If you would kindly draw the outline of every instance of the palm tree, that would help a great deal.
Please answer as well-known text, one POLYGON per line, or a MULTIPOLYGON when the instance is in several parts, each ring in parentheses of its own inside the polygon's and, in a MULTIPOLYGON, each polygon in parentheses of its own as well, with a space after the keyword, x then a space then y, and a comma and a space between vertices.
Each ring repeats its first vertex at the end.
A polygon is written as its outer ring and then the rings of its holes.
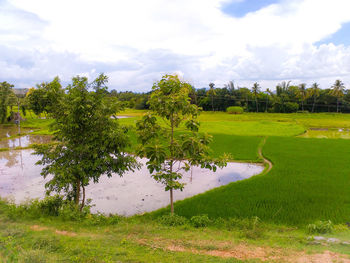
POLYGON ((311 87, 308 91, 308 97, 312 97, 313 99, 312 113, 313 112, 314 112, 316 102, 317 98, 320 96, 320 91, 319 84, 315 83, 313 83, 311 87))
POLYGON ((265 112, 269 111, 268 110, 268 102, 269 94, 270 96, 272 92, 271 91, 268 87, 265 92, 266 92, 266 105, 265 112))
POLYGON ((216 94, 214 87, 216 85, 213 83, 209 83, 209 86, 210 88, 207 94, 211 96, 212 111, 214 111, 214 97, 216 94))
POLYGON ((260 91, 260 87, 258 83, 256 81, 253 85, 252 89, 253 95, 254 93, 256 108, 256 112, 258 112, 258 102, 257 98, 260 91))
POLYGON ((339 99, 344 96, 344 93, 345 87, 342 81, 340 80, 336 80, 333 86, 331 88, 333 89, 330 91, 330 95, 335 96, 337 99, 337 114, 339 111, 339 99))
POLYGON ((300 97, 301 101, 302 111, 304 111, 304 102, 307 97, 307 94, 306 85, 307 84, 303 83, 299 85, 299 92, 298 97, 300 97))
POLYGON ((284 81, 282 82, 276 86, 276 94, 281 100, 281 106, 283 110, 283 112, 285 112, 285 108, 284 103, 285 105, 285 99, 289 99, 288 98, 287 92, 290 86, 290 82, 292 81, 285 82, 287 81, 284 81))

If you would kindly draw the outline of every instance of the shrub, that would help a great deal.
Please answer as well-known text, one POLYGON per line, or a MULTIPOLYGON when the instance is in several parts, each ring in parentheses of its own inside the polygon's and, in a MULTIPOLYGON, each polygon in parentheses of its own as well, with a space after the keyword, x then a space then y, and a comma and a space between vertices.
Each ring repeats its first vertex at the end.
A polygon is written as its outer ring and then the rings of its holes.
POLYGON ((67 202, 60 208, 59 213, 59 218, 60 216, 63 220, 80 221, 84 220, 90 213, 90 206, 85 206, 80 212, 80 208, 76 206, 77 205, 73 202, 67 202))
POLYGON ((205 227, 209 225, 211 222, 211 221, 208 216, 209 215, 199 215, 191 217, 191 221, 190 219, 192 225, 197 228, 201 227, 205 227))
POLYGON ((168 226, 175 226, 184 225, 188 222, 186 218, 175 214, 165 215, 160 218, 160 223, 161 223, 168 226))
POLYGON ((227 108, 226 111, 230 114, 242 114, 244 110, 243 109, 242 107, 236 106, 231 106, 227 108))
POLYGON ((289 102, 285 103, 285 111, 286 113, 290 113, 297 112, 299 107, 299 104, 297 103, 292 102, 289 102))
POLYGON ((307 227, 308 232, 311 234, 317 233, 320 234, 324 234, 329 233, 333 231, 333 223, 329 220, 327 221, 318 221, 313 224, 309 224, 307 227))
POLYGON ((51 216, 57 216, 59 215, 59 211, 62 206, 64 201, 63 200, 62 196, 58 195, 53 195, 55 196, 48 196, 46 197, 42 200, 37 203, 39 209, 43 214, 51 216))

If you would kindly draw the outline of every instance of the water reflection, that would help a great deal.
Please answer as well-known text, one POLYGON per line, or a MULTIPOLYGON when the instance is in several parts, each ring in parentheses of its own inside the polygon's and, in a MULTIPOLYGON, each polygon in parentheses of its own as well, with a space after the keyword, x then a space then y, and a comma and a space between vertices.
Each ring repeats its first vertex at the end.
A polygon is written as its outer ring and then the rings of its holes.
MULTIPOLYGON (((115 213, 126 215, 131 215, 148 211, 152 211, 168 205, 169 201, 169 193, 164 191, 163 186, 155 182, 149 175, 147 168, 143 165, 140 171, 126 173, 123 178, 116 176, 109 178, 102 176, 98 184, 92 184, 87 187, 87 198, 91 198, 96 206, 93 209, 94 212, 115 213)), ((29 198, 40 198, 44 196, 45 190, 44 186, 46 181, 40 175, 41 167, 34 164, 40 158, 31 154, 34 150, 25 150, 0 152, 0 176, 1 180, 0 193, 1 197, 11 197, 17 202, 22 202, 29 198)), ((175 191, 175 200, 180 200, 204 192, 208 190, 231 182, 248 178, 259 173, 263 170, 262 166, 243 163, 229 163, 226 168, 220 169, 215 173, 196 167, 192 168, 192 177, 190 171, 184 175, 183 181, 187 184, 184 191, 175 191)), ((144 158, 140 162, 145 163, 144 158)))
POLYGON ((52 136, 42 135, 27 135, 23 136, 9 139, 2 139, 0 142, 0 148, 10 148, 23 147, 27 147, 32 144, 38 144, 49 143, 51 140, 52 136))

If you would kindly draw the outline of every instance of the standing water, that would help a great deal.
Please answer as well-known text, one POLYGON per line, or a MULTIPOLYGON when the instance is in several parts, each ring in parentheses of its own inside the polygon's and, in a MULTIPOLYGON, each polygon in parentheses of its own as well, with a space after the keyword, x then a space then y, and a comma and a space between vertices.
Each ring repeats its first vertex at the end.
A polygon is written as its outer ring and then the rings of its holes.
MULTIPOLYGON (((115 213, 127 216, 140 213, 156 210, 169 204, 169 192, 165 192, 163 185, 156 182, 150 175, 145 165, 146 159, 138 160, 143 164, 141 169, 134 172, 127 172, 122 178, 116 175, 110 178, 102 176, 98 184, 91 183, 86 189, 87 198, 91 198, 94 205, 92 212, 115 213)), ((25 150, 13 150, 0 152, 0 196, 9 198, 18 203, 34 198, 40 198, 44 197, 45 189, 44 185, 49 180, 39 176, 42 168, 34 164, 41 158, 32 154, 33 150, 27 149, 25 150)), ((174 192, 175 200, 181 200, 217 187, 236 181, 245 179, 262 172, 263 168, 261 165, 242 163, 228 163, 226 168, 218 169, 216 173, 196 167, 190 172, 184 173, 183 182, 187 184, 182 192, 178 190, 174 192)))

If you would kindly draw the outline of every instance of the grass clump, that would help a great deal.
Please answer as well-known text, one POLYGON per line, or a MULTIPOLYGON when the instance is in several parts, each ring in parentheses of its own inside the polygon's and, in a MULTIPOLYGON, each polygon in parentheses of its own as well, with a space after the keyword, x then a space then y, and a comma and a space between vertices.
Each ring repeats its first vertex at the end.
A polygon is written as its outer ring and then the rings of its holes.
POLYGON ((98 225, 115 225, 119 223, 122 217, 115 215, 92 214, 90 210, 91 206, 88 203, 82 210, 73 202, 68 200, 64 200, 62 196, 57 195, 53 196, 48 196, 41 200, 35 199, 29 201, 18 205, 11 203, 6 203, 5 201, 1 201, 1 210, 5 213, 6 217, 13 221, 17 221, 21 218, 32 219, 38 219, 53 218, 64 222, 69 221, 81 222, 82 224, 91 226, 98 225))
POLYGON ((325 234, 330 233, 332 232, 334 227, 332 222, 329 220, 327 221, 318 221, 312 224, 309 224, 307 227, 308 233, 313 234, 325 234))
POLYGON ((242 107, 236 106, 231 106, 227 108, 226 111, 230 114, 242 114, 244 111, 242 107))
POLYGON ((162 215, 164 216, 160 217, 159 222, 164 225, 171 226, 179 226, 187 224, 188 222, 187 218, 174 214, 171 214, 167 215, 162 215))
POLYGON ((191 217, 190 221, 193 226, 197 228, 204 227, 206 227, 211 224, 211 220, 209 219, 208 215, 199 215, 191 217))

